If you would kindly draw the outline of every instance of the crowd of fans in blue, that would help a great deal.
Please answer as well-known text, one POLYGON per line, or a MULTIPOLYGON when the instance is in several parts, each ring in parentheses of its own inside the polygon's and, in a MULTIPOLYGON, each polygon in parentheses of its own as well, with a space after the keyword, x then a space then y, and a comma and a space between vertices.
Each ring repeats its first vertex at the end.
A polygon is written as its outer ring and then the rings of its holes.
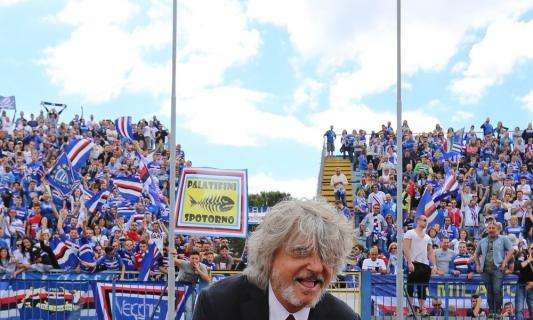
MULTIPOLYGON (((155 243, 161 253, 168 253, 168 201, 170 168, 167 138, 168 132, 156 117, 133 124, 133 140, 121 139, 112 120, 106 119, 98 121, 92 116, 84 118, 77 115, 64 123, 60 117, 62 110, 46 109, 36 116, 31 113, 28 118, 22 111, 12 119, 3 112, 0 119, 0 273, 13 277, 25 271, 42 272, 59 269, 63 272, 84 272, 115 271, 123 278, 133 271, 139 271, 142 259, 147 252, 150 244, 155 243), (87 162, 75 174, 78 178, 69 195, 59 195, 50 184, 47 175, 56 162, 60 154, 72 140, 89 138, 94 143, 87 162), (108 186, 113 177, 127 176, 138 177, 142 161, 147 165, 150 178, 158 188, 159 200, 157 205, 145 189, 138 201, 132 202, 114 187, 107 198, 102 198, 95 210, 89 210, 86 202, 108 186)), ((190 256, 194 256, 194 269, 203 261, 202 268, 228 270, 234 269, 239 264, 239 258, 233 258, 227 239, 217 238, 177 236, 174 251, 177 266, 186 266, 190 256)), ((164 277, 167 271, 168 255, 161 255, 151 268, 150 277, 164 277)), ((177 175, 185 168, 192 165, 179 144, 176 149, 177 175)), ((185 272, 180 275, 184 280, 189 275, 185 272)))
MULTIPOLYGON (((438 124, 433 131, 414 134, 405 120, 402 127, 403 177, 403 193, 398 196, 396 186, 396 166, 398 161, 395 132, 390 122, 369 134, 363 130, 343 131, 340 135, 335 133, 333 125, 325 134, 327 156, 334 156, 335 144, 340 142, 340 154, 352 161, 354 173, 361 177, 354 190, 353 212, 346 207, 345 188, 336 181, 343 181, 340 170, 332 176, 332 185, 336 192, 336 206, 338 211, 354 221, 356 245, 346 270, 350 271, 363 270, 381 274, 395 274, 398 265, 397 252, 396 205, 402 205, 404 232, 415 228, 417 209, 426 188, 431 194, 442 188, 445 183, 452 181, 455 185, 448 194, 436 201, 426 229, 435 253, 436 263, 432 270, 433 275, 451 275, 463 277, 466 282, 477 273, 484 275, 492 270, 481 269, 479 265, 492 266, 482 259, 489 257, 499 263, 503 261, 506 265, 501 267, 501 274, 519 274, 515 306, 518 320, 524 308, 524 300, 533 310, 533 220, 531 194, 533 159, 533 131, 531 122, 524 128, 510 129, 499 121, 495 127, 488 117, 477 131, 473 124, 469 130, 444 129, 438 124), (494 225, 499 233, 497 245, 490 241, 487 254, 487 230, 489 225, 494 225), (511 259, 505 259, 508 253, 511 259)), ((473 302, 469 316, 482 316, 485 312, 479 303, 476 309, 473 302)), ((497 300, 502 296, 501 281, 492 290, 497 300)), ((502 314, 512 315, 509 306, 503 307, 499 303, 498 307, 502 314)))

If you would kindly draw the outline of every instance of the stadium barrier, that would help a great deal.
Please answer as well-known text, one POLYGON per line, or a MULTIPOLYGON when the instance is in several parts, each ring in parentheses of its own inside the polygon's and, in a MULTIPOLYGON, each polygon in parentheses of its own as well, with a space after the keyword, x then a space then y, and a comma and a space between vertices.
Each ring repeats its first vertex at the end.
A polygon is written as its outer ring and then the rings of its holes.
MULTIPOLYGON (((14 278, 4 275, 0 277, 0 319, 12 320, 19 319, 25 320, 44 319, 56 320, 133 319, 165 319, 167 310, 167 282, 162 280, 137 281, 138 274, 134 272, 129 273, 128 280, 118 280, 119 274, 115 272, 104 272, 92 274, 61 273, 56 271, 49 273, 24 273, 14 278)), ((194 288, 178 282, 176 286, 176 309, 180 313, 184 313, 187 300, 194 288)), ((162 278, 159 273, 153 276, 162 278)))
MULTIPOLYGON (((482 282, 480 275, 475 275, 470 281, 464 276, 432 276, 426 291, 427 297, 425 304, 426 308, 429 314, 433 309, 433 302, 440 303, 442 308, 441 313, 437 316, 429 317, 433 319, 471 319, 465 315, 471 307, 471 299, 473 295, 478 295, 481 299, 483 310, 487 311, 488 307, 486 296, 486 290, 482 282)), ((373 275, 371 278, 371 289, 368 291, 363 291, 362 302, 371 306, 371 319, 395 319, 396 309, 396 296, 395 275, 373 275)), ((512 275, 508 275, 504 278, 503 287, 503 303, 510 303, 514 304, 517 280, 516 276, 512 275)), ((406 299, 404 301, 404 315, 416 314, 418 304, 415 289, 415 297, 411 306, 406 299)), ((407 297, 407 291, 404 291, 404 297, 407 297)), ((403 288, 406 290, 407 286, 403 288)))

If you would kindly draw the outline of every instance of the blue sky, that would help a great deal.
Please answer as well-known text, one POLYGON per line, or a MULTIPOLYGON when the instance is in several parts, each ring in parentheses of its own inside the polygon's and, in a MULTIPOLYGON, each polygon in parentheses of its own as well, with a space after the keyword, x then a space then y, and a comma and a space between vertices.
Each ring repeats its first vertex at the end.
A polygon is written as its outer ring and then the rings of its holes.
MULTIPOLYGON (((322 134, 331 123, 338 129, 375 129, 388 120, 395 120, 395 1, 213 0, 179 0, 177 136, 194 165, 227 168, 245 168, 249 170, 251 191, 282 190, 297 196, 313 196, 316 188, 322 134)), ((130 115, 136 120, 156 115, 170 126, 171 1, 147 0, 66 0, 56 1, 0 0, 0 34, 3 44, 0 54, 0 95, 15 95, 19 109, 37 113, 41 99, 69 104, 64 116, 69 117, 76 113, 94 114, 96 118, 130 115)), ((431 0, 403 1, 403 47, 404 115, 415 131, 432 129, 436 123, 457 128, 483 122, 486 115, 511 127, 524 127, 533 117, 533 1, 473 0, 469 1, 431 0)))

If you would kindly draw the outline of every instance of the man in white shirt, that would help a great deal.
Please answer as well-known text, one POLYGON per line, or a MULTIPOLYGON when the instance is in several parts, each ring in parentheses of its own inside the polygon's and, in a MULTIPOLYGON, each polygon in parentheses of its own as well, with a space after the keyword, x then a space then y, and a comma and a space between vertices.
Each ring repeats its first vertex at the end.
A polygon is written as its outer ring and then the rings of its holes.
POLYGON ((375 204, 379 204, 380 208, 384 202, 386 198, 386 194, 382 191, 378 190, 378 187, 375 183, 371 188, 371 192, 368 197, 367 202, 368 205, 373 207, 375 204))
POLYGON ((336 174, 332 175, 330 183, 334 190, 335 199, 337 200, 341 200, 345 207, 346 205, 347 207, 346 199, 346 195, 345 186, 349 185, 348 184, 348 181, 345 175, 341 172, 340 168, 336 168, 336 174))
POLYGON ((387 272, 385 262, 381 259, 378 258, 378 248, 376 247, 372 247, 369 252, 369 258, 364 259, 362 266, 362 270, 365 271, 369 271, 372 273, 377 273, 386 274, 387 272))
POLYGON ((425 303, 428 284, 432 273, 432 269, 436 264, 435 256, 431 242, 431 238, 427 235, 425 231, 427 224, 427 216, 421 215, 416 218, 416 228, 407 231, 404 236, 403 245, 404 255, 407 262, 408 268, 407 288, 408 298, 411 304, 414 294, 414 289, 416 286, 419 306, 422 315, 428 314, 425 308, 425 303), (430 259, 432 265, 430 268, 430 259))

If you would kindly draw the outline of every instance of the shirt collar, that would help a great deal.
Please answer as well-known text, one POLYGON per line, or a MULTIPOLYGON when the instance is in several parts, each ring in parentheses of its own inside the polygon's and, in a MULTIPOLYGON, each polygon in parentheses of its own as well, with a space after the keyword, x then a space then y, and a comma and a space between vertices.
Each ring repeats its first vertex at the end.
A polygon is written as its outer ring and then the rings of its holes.
MULTIPOLYGON (((275 295, 273 291, 270 282, 269 284, 268 296, 269 304, 269 320, 285 320, 290 314, 280 302, 275 295)), ((296 320, 307 320, 310 312, 310 307, 305 307, 297 312, 292 314, 296 320)))

